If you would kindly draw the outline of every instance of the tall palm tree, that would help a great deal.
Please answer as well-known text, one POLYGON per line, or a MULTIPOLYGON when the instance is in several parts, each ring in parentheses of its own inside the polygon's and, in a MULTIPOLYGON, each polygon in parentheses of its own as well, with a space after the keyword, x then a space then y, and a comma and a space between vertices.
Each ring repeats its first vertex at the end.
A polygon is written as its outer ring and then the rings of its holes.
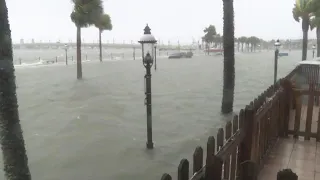
POLYGON ((251 41, 250 37, 247 37, 246 40, 245 44, 246 42, 246 46, 247 52, 250 52, 250 46, 251 48, 250 44, 251 46, 251 41))
POLYGON ((312 31, 315 27, 316 29, 317 45, 317 57, 320 57, 320 12, 316 12, 314 18, 313 16, 310 22, 310 25, 312 31))
POLYGON ((102 62, 102 47, 101 36, 103 31, 106 30, 112 30, 113 27, 112 26, 111 19, 109 15, 107 14, 102 14, 98 20, 96 21, 95 25, 99 30, 99 47, 100 55, 99 53, 100 62, 102 62))
POLYGON ((237 43, 237 50, 239 53, 240 49, 240 39, 239 38, 235 38, 235 40, 237 43))
POLYGON ((218 34, 215 36, 215 40, 217 48, 222 48, 223 38, 224 37, 219 34, 218 34))
POLYGON ((221 111, 224 114, 231 113, 233 110, 234 95, 235 81, 235 66, 234 43, 234 15, 233 0, 223 0, 223 36, 224 58, 224 62, 223 85, 223 93, 221 111))
POLYGON ((257 46, 260 42, 260 39, 254 36, 252 36, 248 39, 250 39, 251 45, 251 52, 256 51, 257 46))
POLYGON ((216 29, 214 25, 209 25, 209 27, 205 28, 204 31, 205 34, 202 39, 203 39, 206 44, 210 47, 211 44, 215 41, 215 37, 217 33, 216 34, 216 29))
POLYGON ((103 8, 102 1, 100 0, 72 0, 72 1, 74 5, 73 11, 70 16, 72 21, 75 25, 77 29, 77 41, 77 79, 82 79, 82 72, 81 53, 81 28, 86 27, 87 27, 94 24, 96 20, 100 17, 103 12, 103 8))
POLYGON ((0 142, 3 155, 4 168, 6 179, 11 180, 31 180, 31 176, 28 165, 28 160, 25 147, 24 143, 25 144, 19 118, 17 97, 16 94, 16 87, 14 70, 13 61, 12 44, 10 26, 8 20, 8 11, 5 0, 0 0, 0 49, 0 96, 0 142))
POLYGON ((253 52, 254 48, 254 37, 252 36, 248 38, 249 42, 251 44, 250 48, 250 51, 253 52))
POLYGON ((311 5, 310 5, 312 9, 312 17, 310 21, 310 26, 312 31, 315 27, 316 28, 317 44, 317 57, 320 57, 320 1, 318 0, 313 0, 311 5))
POLYGON ((307 58, 307 52, 308 36, 308 32, 310 24, 310 16, 312 12, 312 6, 313 0, 296 0, 296 2, 292 11, 293 15, 293 18, 298 22, 299 22, 301 18, 302 22, 303 39, 302 46, 302 60, 306 60, 307 58))
POLYGON ((243 53, 244 49, 244 45, 246 41, 246 37, 244 36, 243 36, 239 38, 241 45, 241 50, 243 53))

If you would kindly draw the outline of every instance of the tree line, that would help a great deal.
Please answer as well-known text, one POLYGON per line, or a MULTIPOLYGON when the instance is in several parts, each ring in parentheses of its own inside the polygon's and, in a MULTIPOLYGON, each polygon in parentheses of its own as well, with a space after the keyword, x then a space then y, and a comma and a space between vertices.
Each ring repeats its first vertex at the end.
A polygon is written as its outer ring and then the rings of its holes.
MULTIPOLYGON (((254 52, 259 49, 272 50, 274 49, 274 45, 276 41, 275 39, 269 40, 265 40, 261 38, 254 36, 242 36, 237 38, 235 36, 234 40, 238 52, 254 52)), ((202 38, 202 42, 205 43, 205 48, 211 48, 209 47, 218 48, 222 48, 223 46, 223 35, 220 35, 222 34, 216 32, 216 29, 214 25, 210 25, 204 29, 204 35, 202 38)), ((291 50, 292 49, 300 49, 302 48, 302 44, 300 40, 296 40, 286 39, 285 40, 281 40, 283 49, 291 50)))
MULTIPOLYGON (((204 29, 204 33, 206 34, 202 37, 202 42, 204 42, 207 49, 208 48, 212 47, 217 48, 222 48, 223 46, 223 35, 220 35, 220 33, 217 33, 214 25, 209 25, 208 27, 204 29)), ((263 42, 265 42, 263 40, 255 36, 245 37, 247 36, 241 36, 243 37, 235 38, 234 39, 235 43, 237 43, 237 50, 240 51, 244 52, 245 51, 250 51, 252 52, 256 50, 259 45, 263 42)))

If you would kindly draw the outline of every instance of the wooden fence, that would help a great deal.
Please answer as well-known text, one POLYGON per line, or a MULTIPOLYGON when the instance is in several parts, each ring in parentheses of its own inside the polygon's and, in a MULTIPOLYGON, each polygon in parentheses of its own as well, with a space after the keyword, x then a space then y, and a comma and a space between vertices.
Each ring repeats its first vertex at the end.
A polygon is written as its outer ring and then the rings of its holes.
POLYGON ((297 70, 299 76, 303 76, 299 83, 306 85, 299 87, 291 87, 291 90, 289 94, 292 101, 294 103, 291 107, 291 114, 290 112, 291 118, 295 120, 291 122, 288 127, 288 133, 293 135, 296 139, 300 136, 304 137, 305 140, 310 140, 310 138, 315 138, 320 142, 320 119, 319 98, 320 94, 319 85, 319 66, 315 65, 302 65, 297 70))
MULTIPOLYGON (((252 180, 256 179, 258 173, 263 167, 265 161, 270 151, 277 141, 279 137, 285 137, 292 132, 288 130, 292 98, 290 78, 296 73, 299 68, 295 68, 292 72, 287 75, 284 79, 279 80, 276 86, 271 86, 243 109, 240 110, 239 114, 234 116, 232 120, 227 123, 225 127, 219 129, 216 137, 210 136, 207 141, 206 154, 204 158, 204 152, 202 147, 198 146, 195 150, 193 156, 193 161, 192 174, 189 170, 189 161, 186 159, 182 159, 178 167, 178 180, 252 180)), ((171 175, 165 173, 160 180, 172 180, 171 175)))

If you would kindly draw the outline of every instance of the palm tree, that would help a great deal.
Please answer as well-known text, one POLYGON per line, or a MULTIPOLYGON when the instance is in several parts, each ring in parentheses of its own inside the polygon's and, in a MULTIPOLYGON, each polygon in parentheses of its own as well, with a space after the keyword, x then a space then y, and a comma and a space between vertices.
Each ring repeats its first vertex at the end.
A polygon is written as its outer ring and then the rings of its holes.
POLYGON ((317 57, 320 57, 320 14, 318 11, 313 18, 312 16, 312 20, 311 18, 310 23, 311 30, 314 30, 312 29, 316 28, 317 46, 317 57))
POLYGON ((103 31, 106 30, 112 30, 113 27, 112 26, 111 19, 109 15, 107 14, 102 14, 98 20, 96 21, 95 25, 99 30, 99 47, 100 55, 99 53, 100 62, 102 62, 102 49, 101 36, 103 31))
POLYGON ((239 38, 235 38, 235 40, 237 43, 237 50, 239 53, 240 49, 240 39, 239 38))
POLYGON ((216 31, 216 29, 214 25, 209 25, 209 27, 205 28, 204 31, 205 34, 203 38, 202 38, 209 46, 214 42, 216 34, 217 34, 216 31))
POLYGON ((250 39, 251 45, 251 52, 256 51, 257 46, 260 42, 260 39, 254 36, 252 36, 248 39, 250 39))
POLYGON ((318 0, 314 0, 310 6, 312 7, 313 14, 312 12, 313 17, 311 19, 310 26, 312 31, 315 27, 316 28, 317 44, 317 57, 320 57, 320 1, 318 0))
POLYGON ((214 36, 214 40, 213 41, 215 49, 216 48, 222 48, 223 38, 224 37, 219 34, 218 34, 214 36))
POLYGON ((243 36, 239 38, 241 45, 241 50, 243 53, 244 49, 244 45, 246 41, 246 37, 244 36, 243 36))
POLYGON ((248 38, 248 40, 251 45, 250 47, 250 51, 253 52, 254 46, 254 37, 252 36, 248 38))
POLYGON ((81 53, 81 28, 86 27, 93 25, 103 12, 103 8, 102 1, 100 0, 72 0, 72 1, 74 5, 73 12, 70 14, 72 22, 76 25, 77 31, 77 79, 82 79, 82 74, 81 53))
POLYGON ((223 46, 223 35, 221 35, 219 39, 219 48, 222 48, 223 46))
POLYGON ((221 111, 224 114, 231 113, 233 110, 234 95, 235 81, 235 66, 234 43, 234 15, 233 0, 223 0, 223 35, 224 57, 224 63, 223 86, 223 93, 221 111))
POLYGON ((0 119, 0 142, 3 155, 4 168, 6 179, 11 180, 31 180, 31 176, 28 165, 28 160, 24 143, 25 144, 19 118, 17 97, 16 94, 16 87, 14 70, 13 61, 12 44, 10 26, 8 20, 8 11, 5 0, 0 0, 0 45, 1 49, 0 54, 0 119))
POLYGON ((312 12, 312 7, 311 5, 313 0, 296 0, 296 2, 292 11, 293 15, 293 17, 298 23, 302 18, 302 28, 303 34, 302 60, 306 60, 307 58, 307 52, 308 36, 308 32, 310 24, 310 16, 312 12))

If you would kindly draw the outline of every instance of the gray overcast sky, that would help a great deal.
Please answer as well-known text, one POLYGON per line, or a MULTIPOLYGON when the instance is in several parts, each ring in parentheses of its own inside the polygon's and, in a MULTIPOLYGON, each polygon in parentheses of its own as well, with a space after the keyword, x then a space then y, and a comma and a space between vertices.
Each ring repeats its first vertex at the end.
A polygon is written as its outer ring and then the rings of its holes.
MULTIPOLYGON (((157 39, 167 43, 169 39, 172 44, 177 43, 178 39, 182 43, 192 42, 192 38, 199 40, 203 34, 203 29, 210 24, 215 25, 219 33, 222 33, 223 23, 222 0, 120 0, 104 0, 105 12, 111 16, 114 28, 111 32, 105 31, 102 38, 104 42, 114 40, 120 43, 124 40, 128 43, 132 40, 137 41, 142 34, 144 26, 148 23, 157 39)), ((14 42, 19 42, 20 38, 24 38, 26 42, 30 42, 33 37, 37 41, 55 41, 59 40, 64 41, 75 41, 76 35, 76 29, 70 18, 70 14, 72 10, 72 4, 70 0, 7 0, 7 4, 9 9, 9 18, 14 42)), ((234 0, 235 16, 235 36, 256 36, 264 39, 289 38, 302 38, 301 25, 293 20, 292 15, 292 10, 295 0, 234 0)), ((87 42, 97 42, 98 34, 98 30, 92 27, 82 30, 82 37, 87 42)), ((309 38, 315 38, 315 31, 309 33, 309 38)))

